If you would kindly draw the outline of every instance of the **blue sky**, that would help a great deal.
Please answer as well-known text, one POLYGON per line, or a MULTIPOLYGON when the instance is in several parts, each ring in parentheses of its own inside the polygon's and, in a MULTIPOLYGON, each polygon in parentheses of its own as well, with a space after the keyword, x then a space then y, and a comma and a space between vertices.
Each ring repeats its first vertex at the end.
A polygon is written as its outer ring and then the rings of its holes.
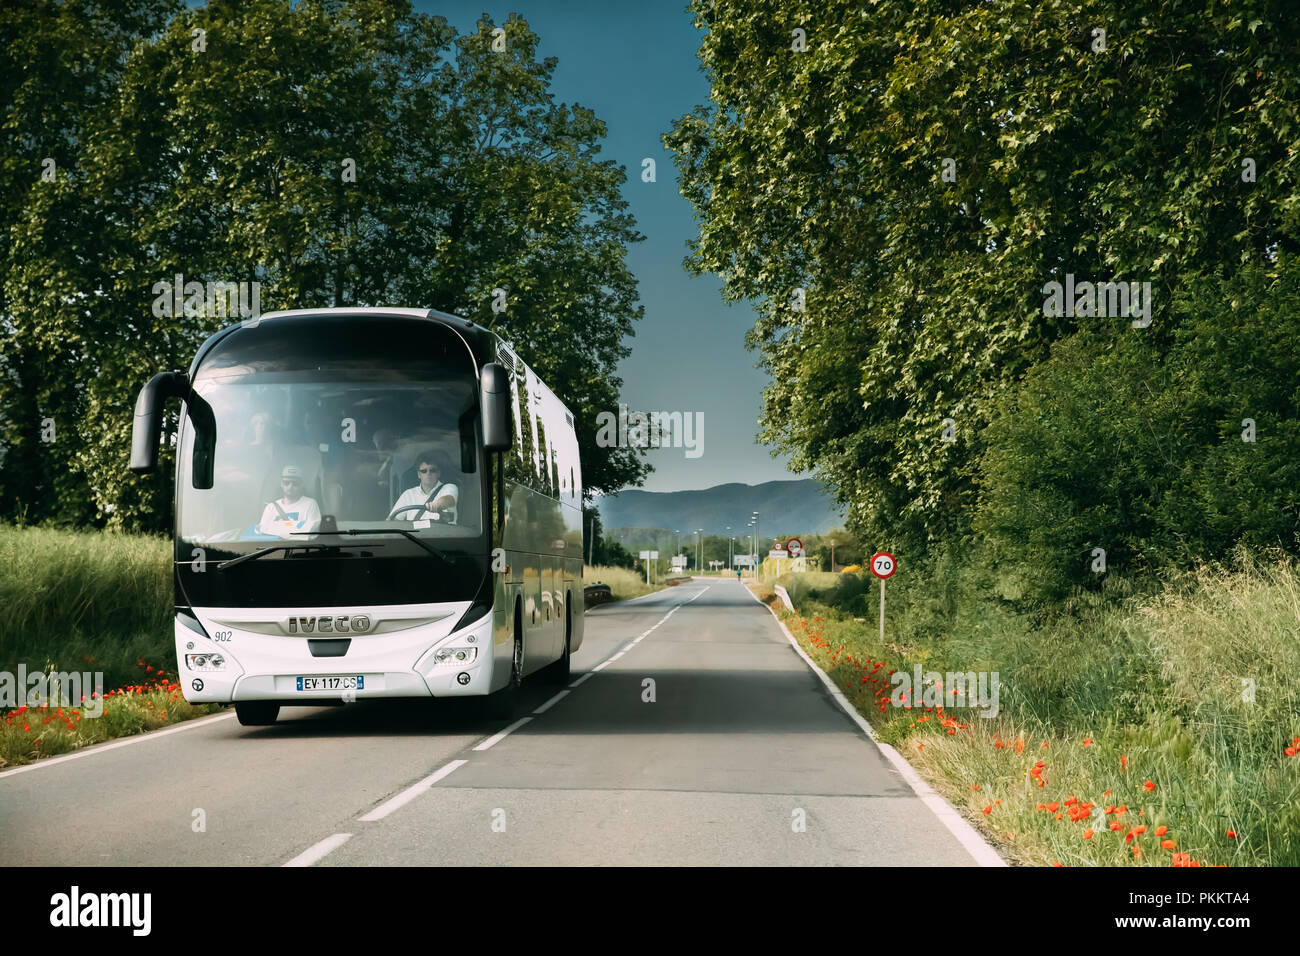
POLYGON ((712 276, 691 278, 681 266, 687 240, 698 235, 690 206, 678 193, 676 169, 661 139, 676 118, 708 100, 709 87, 696 56, 700 37, 682 0, 649 3, 587 2, 580 0, 518 0, 507 6, 477 2, 415 2, 418 11, 443 16, 461 33, 470 32, 484 12, 499 25, 513 12, 520 14, 540 38, 538 56, 558 58, 551 88, 556 102, 577 102, 593 110, 609 129, 601 155, 626 167, 625 197, 645 241, 631 246, 627 263, 637 279, 645 316, 637 325, 631 356, 622 362, 623 400, 634 410, 704 412, 703 455, 688 460, 683 449, 654 449, 648 459, 656 468, 643 487, 654 492, 704 488, 734 480, 750 484, 795 477, 754 438, 766 374, 754 367, 758 355, 744 349, 744 335, 756 318, 749 304, 725 305, 719 295, 720 282, 712 276), (649 156, 657 162, 657 183, 641 183, 641 161, 649 156))

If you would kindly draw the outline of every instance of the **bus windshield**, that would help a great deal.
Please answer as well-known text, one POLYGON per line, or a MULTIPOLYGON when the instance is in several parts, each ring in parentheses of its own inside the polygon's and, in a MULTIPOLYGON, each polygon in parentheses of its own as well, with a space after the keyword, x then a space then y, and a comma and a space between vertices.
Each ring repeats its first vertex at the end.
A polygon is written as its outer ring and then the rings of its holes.
POLYGON ((374 542, 403 540, 392 528, 431 539, 477 538, 482 532, 474 365, 466 346, 451 330, 430 322, 361 316, 324 325, 278 320, 234 332, 217 344, 196 372, 193 387, 212 407, 216 422, 213 488, 195 489, 189 475, 193 431, 186 429, 181 440, 178 533, 184 542, 244 553, 277 542, 306 542, 333 531, 389 529, 387 536, 357 536, 374 542))

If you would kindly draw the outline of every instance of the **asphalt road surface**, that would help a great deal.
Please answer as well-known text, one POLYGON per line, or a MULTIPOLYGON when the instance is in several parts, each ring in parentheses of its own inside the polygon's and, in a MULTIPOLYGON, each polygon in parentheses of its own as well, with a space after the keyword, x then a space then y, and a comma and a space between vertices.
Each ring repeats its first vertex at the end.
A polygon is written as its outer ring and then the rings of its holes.
POLYGON ((795 650, 770 612, 734 580, 699 579, 651 596, 589 611, 585 644, 573 658, 573 677, 563 689, 526 683, 516 723, 491 722, 460 701, 363 701, 335 708, 286 708, 275 727, 242 728, 230 712, 0 774, 0 865, 36 865, 971 865, 994 858, 961 823, 950 829, 936 813, 953 813, 932 795, 927 803, 833 698, 826 685, 795 650))

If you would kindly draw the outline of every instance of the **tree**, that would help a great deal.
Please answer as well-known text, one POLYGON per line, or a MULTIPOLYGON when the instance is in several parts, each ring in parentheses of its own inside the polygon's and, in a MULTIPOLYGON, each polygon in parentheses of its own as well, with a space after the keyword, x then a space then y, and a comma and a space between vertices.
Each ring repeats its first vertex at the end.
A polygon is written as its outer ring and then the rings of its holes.
POLYGON ((15 0, 0 18, 0 59, 10 66, 0 72, 0 233, 5 241, 0 244, 0 516, 60 517, 80 523, 93 519, 97 509, 85 490, 78 464, 80 424, 86 417, 84 370, 89 348, 78 326, 103 288, 89 278, 84 265, 105 255, 105 239, 96 212, 84 202, 87 138, 112 106, 129 54, 138 43, 157 32, 182 5, 174 0, 137 0, 108 4, 15 0), (30 229, 30 220, 39 220, 47 234, 30 229))
POLYGON ((1225 560, 1235 544, 1300 551, 1300 320, 1300 269, 1285 256, 1276 271, 1249 266, 1231 279, 1206 278, 1185 289, 1171 306, 1179 321, 1167 351, 1128 334, 1082 331, 1056 345, 1049 359, 1035 367, 986 431, 980 471, 980 508, 973 524, 989 545, 989 557, 1002 568, 1009 593, 1033 601, 1060 600, 1076 587, 1098 587, 1108 572, 1130 573, 1165 565, 1185 565, 1198 558, 1225 560))
POLYGON ((1044 286, 1071 273, 1086 281, 1150 280, 1156 297, 1151 326, 1139 333, 1163 350, 1180 318, 1169 309, 1176 292, 1215 270, 1267 264, 1297 248, 1299 156, 1292 143, 1300 121, 1300 38, 1278 5, 1262 0, 1213 8, 1152 2, 1000 3, 884 0, 869 5, 833 0, 803 18, 778 0, 711 0, 694 4, 713 101, 681 118, 666 138, 702 226, 686 267, 720 275, 726 300, 758 299, 760 318, 749 338, 775 383, 766 393, 759 437, 791 455, 792 467, 813 469, 846 507, 850 526, 895 551, 970 531, 983 426, 1050 346, 1085 326, 1127 326, 1126 318, 1052 316, 1044 308, 1044 286), (807 33, 806 52, 791 37, 796 27, 807 33))
MULTIPOLYGON (((415 14, 404 0, 213 1, 208 7, 178 11, 162 28, 133 44, 83 139, 81 176, 25 204, 11 229, 13 244, 5 285, 17 354, 41 355, 44 364, 27 376, 35 392, 70 396, 75 434, 45 471, 69 475, 68 485, 41 504, 44 518, 80 504, 126 528, 165 529, 171 502, 166 472, 141 478, 124 469, 134 394, 154 370, 184 367, 204 337, 231 321, 227 316, 154 316, 155 284, 180 272, 189 280, 260 282, 262 309, 415 303, 462 314, 519 343, 520 352, 574 412, 588 493, 640 482, 648 468, 638 450, 597 447, 595 413, 617 405, 617 367, 641 310, 623 256, 626 244, 639 239, 619 193, 624 169, 596 158, 605 126, 582 106, 553 104, 548 88, 556 60, 536 61, 537 36, 516 16, 504 23, 505 51, 495 52, 492 21, 459 38, 442 18, 415 14), (505 312, 493 311, 497 288, 504 290, 505 312)), ((12 419, 14 391, 8 391, 0 414, 12 419)))

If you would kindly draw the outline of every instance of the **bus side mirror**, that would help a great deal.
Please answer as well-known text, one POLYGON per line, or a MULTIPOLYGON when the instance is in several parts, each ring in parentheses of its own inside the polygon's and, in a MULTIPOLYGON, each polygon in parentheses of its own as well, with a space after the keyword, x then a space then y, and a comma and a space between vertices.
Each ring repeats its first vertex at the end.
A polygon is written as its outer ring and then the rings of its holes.
POLYGON ((188 376, 180 371, 158 373, 142 388, 138 396, 134 414, 131 455, 129 465, 131 471, 142 474, 150 472, 156 467, 160 437, 163 402, 169 398, 180 398, 186 402, 187 414, 195 428, 195 437, 192 470, 194 487, 202 489, 211 488, 213 484, 213 461, 215 449, 215 418, 210 405, 202 397, 191 391, 188 376))
POLYGON ((170 398, 183 398, 189 390, 188 378, 183 372, 173 371, 158 373, 142 388, 138 396, 134 414, 131 455, 129 466, 131 471, 141 474, 151 472, 156 465, 160 438, 162 409, 163 401, 170 398))
POLYGON ((497 363, 488 363, 483 367, 480 382, 480 404, 482 419, 483 446, 486 452, 506 452, 512 447, 511 410, 511 391, 507 369, 497 363))

